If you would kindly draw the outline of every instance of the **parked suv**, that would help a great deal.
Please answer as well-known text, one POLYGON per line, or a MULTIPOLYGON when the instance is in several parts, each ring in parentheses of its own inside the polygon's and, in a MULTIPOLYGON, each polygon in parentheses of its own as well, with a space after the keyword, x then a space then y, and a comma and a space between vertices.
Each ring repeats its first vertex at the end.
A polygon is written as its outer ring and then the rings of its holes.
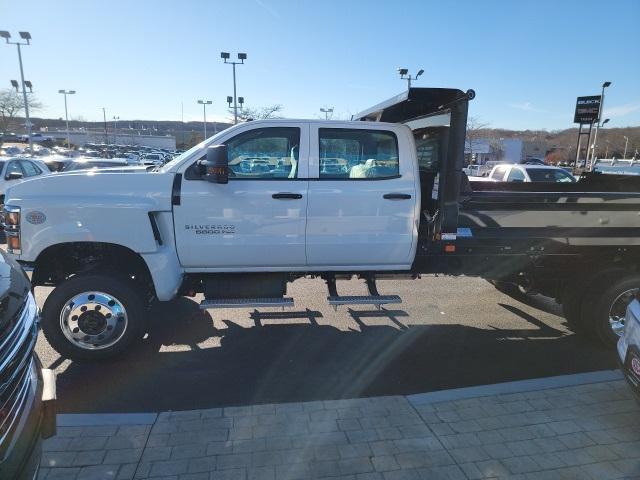
POLYGON ((43 369, 36 355, 33 351, 39 327, 38 309, 33 296, 29 279, 17 263, 0 250, 0 479, 32 479, 36 477, 40 461, 42 439, 52 436, 55 432, 55 377, 51 370, 43 369))

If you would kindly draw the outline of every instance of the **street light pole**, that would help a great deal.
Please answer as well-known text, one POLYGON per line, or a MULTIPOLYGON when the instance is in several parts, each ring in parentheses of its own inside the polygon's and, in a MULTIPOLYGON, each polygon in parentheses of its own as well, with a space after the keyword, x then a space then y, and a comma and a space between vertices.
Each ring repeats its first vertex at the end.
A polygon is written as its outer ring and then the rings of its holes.
POLYGON ((321 108, 320 107, 320 111, 324 113, 325 113, 325 120, 328 120, 328 115, 329 113, 333 113, 334 110, 333 107, 329 108, 323 108, 325 107, 321 108))
POLYGON ((117 121, 121 118, 118 116, 113 116, 114 124, 114 145, 117 145, 117 121))
POLYGON ((74 90, 66 90, 62 89, 57 92, 64 95, 65 111, 66 129, 66 133, 67 147, 69 150, 70 146, 70 138, 69 123, 68 114, 67 99, 67 95, 71 95, 76 93, 76 91, 74 90))
POLYGON ((29 32, 19 32, 20 37, 25 41, 25 43, 17 42, 10 42, 11 34, 7 31, 0 31, 0 37, 4 38, 7 44, 13 44, 17 46, 22 87, 25 115, 25 125, 27 132, 29 153, 33 156, 33 149, 31 133, 31 124, 29 114, 29 109, 25 85, 21 48, 22 45, 30 45, 31 36, 29 32))
POLYGON ((623 160, 627 159, 626 158, 626 154, 627 152, 628 142, 629 138, 627 136, 623 136, 623 137, 625 140, 625 147, 623 156, 623 160))
POLYGON ((203 105, 203 126, 204 136, 203 140, 206 140, 207 136, 207 130, 206 109, 206 105, 211 105, 213 101, 209 100, 198 100, 197 103, 203 105))
POLYGON ((233 86, 234 120, 234 124, 237 124, 238 117, 237 113, 238 109, 237 103, 236 74, 236 65, 240 64, 244 64, 244 62, 247 58, 247 53, 238 53, 237 56, 240 61, 239 62, 233 61, 234 62, 228 61, 231 55, 227 52, 221 52, 221 57, 226 64, 231 64, 233 68, 233 86))
POLYGON ((411 74, 410 75, 407 68, 398 68, 397 70, 400 75, 400 79, 407 80, 408 86, 408 90, 410 90, 411 86, 412 80, 417 80, 424 72, 423 68, 422 70, 421 68, 413 78, 411 74))
MULTIPOLYGON (((601 99, 599 107, 598 117, 597 122, 595 128, 594 139, 593 143, 591 147, 591 159, 589 163, 591 165, 595 162, 595 151, 597 144, 598 129, 601 124, 604 101, 605 96, 604 93, 605 89, 611 85, 611 82, 605 81, 602 85, 601 99)), ((587 151, 587 162, 589 159, 589 151, 587 151)))

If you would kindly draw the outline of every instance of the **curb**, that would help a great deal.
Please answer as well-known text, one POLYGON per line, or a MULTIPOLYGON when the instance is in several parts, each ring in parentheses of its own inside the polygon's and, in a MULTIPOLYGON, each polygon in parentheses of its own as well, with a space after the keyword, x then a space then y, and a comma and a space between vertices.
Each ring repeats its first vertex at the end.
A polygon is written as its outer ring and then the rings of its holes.
POLYGON ((618 370, 604 370, 593 372, 540 378, 486 385, 445 390, 419 394, 406 395, 407 400, 415 406, 439 402, 452 401, 472 398, 504 394, 518 393, 596 383, 623 380, 625 376, 618 370))
MULTIPOLYGON (((605 370, 593 372, 549 377, 462 388, 444 390, 418 394, 405 395, 405 397, 412 405, 417 406, 434 403, 505 394, 519 393, 597 383, 623 380, 625 376, 618 370, 605 370)), ((57 426, 64 427, 123 425, 153 425, 158 417, 158 413, 103 413, 99 414, 57 414, 57 426)))

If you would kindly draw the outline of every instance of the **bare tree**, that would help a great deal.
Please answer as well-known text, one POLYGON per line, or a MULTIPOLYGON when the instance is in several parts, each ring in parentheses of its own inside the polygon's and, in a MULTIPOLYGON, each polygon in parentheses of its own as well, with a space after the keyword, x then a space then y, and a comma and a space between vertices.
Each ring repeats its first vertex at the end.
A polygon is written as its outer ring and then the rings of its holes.
POLYGON ((478 117, 469 116, 467 120, 466 137, 466 143, 469 153, 470 162, 472 161, 474 152, 478 147, 486 133, 485 131, 488 127, 489 123, 481 121, 482 120, 478 117))
MULTIPOLYGON (((24 103, 22 95, 11 89, 0 90, 0 131, 7 131, 13 123, 14 118, 20 114, 24 109, 24 103)), ((34 111, 42 108, 42 104, 34 98, 32 94, 29 94, 27 98, 29 108, 34 111)))
MULTIPOLYGON (((255 120, 259 119, 282 118, 279 114, 283 109, 283 106, 279 104, 258 108, 244 108, 238 111, 238 117, 239 121, 255 120)), ((229 109, 229 113, 233 116, 233 109, 229 109)))
POLYGON ((491 138, 489 142, 490 149, 493 154, 495 155, 495 159, 499 161, 504 157, 504 146, 502 140, 498 138, 491 138))

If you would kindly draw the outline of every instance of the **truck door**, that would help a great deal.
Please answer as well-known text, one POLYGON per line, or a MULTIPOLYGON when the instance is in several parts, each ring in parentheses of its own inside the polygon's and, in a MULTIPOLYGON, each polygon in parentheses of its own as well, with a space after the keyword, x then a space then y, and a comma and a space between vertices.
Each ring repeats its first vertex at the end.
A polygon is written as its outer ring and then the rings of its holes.
POLYGON ((185 171, 181 184, 180 205, 174 205, 174 219, 178 256, 183 267, 207 271, 237 269, 250 271, 268 268, 283 269, 305 265, 305 230, 308 181, 308 124, 282 122, 274 126, 262 127, 248 123, 246 129, 221 142, 227 145, 229 166, 229 184, 209 183, 190 173, 191 166, 185 171))
POLYGON ((409 268, 415 254, 417 239, 417 224, 420 192, 416 187, 415 151, 411 153, 413 143, 409 129, 390 129, 384 125, 352 124, 327 123, 311 125, 309 194, 306 241, 307 262, 311 268, 346 270, 350 268, 393 269, 409 268))

